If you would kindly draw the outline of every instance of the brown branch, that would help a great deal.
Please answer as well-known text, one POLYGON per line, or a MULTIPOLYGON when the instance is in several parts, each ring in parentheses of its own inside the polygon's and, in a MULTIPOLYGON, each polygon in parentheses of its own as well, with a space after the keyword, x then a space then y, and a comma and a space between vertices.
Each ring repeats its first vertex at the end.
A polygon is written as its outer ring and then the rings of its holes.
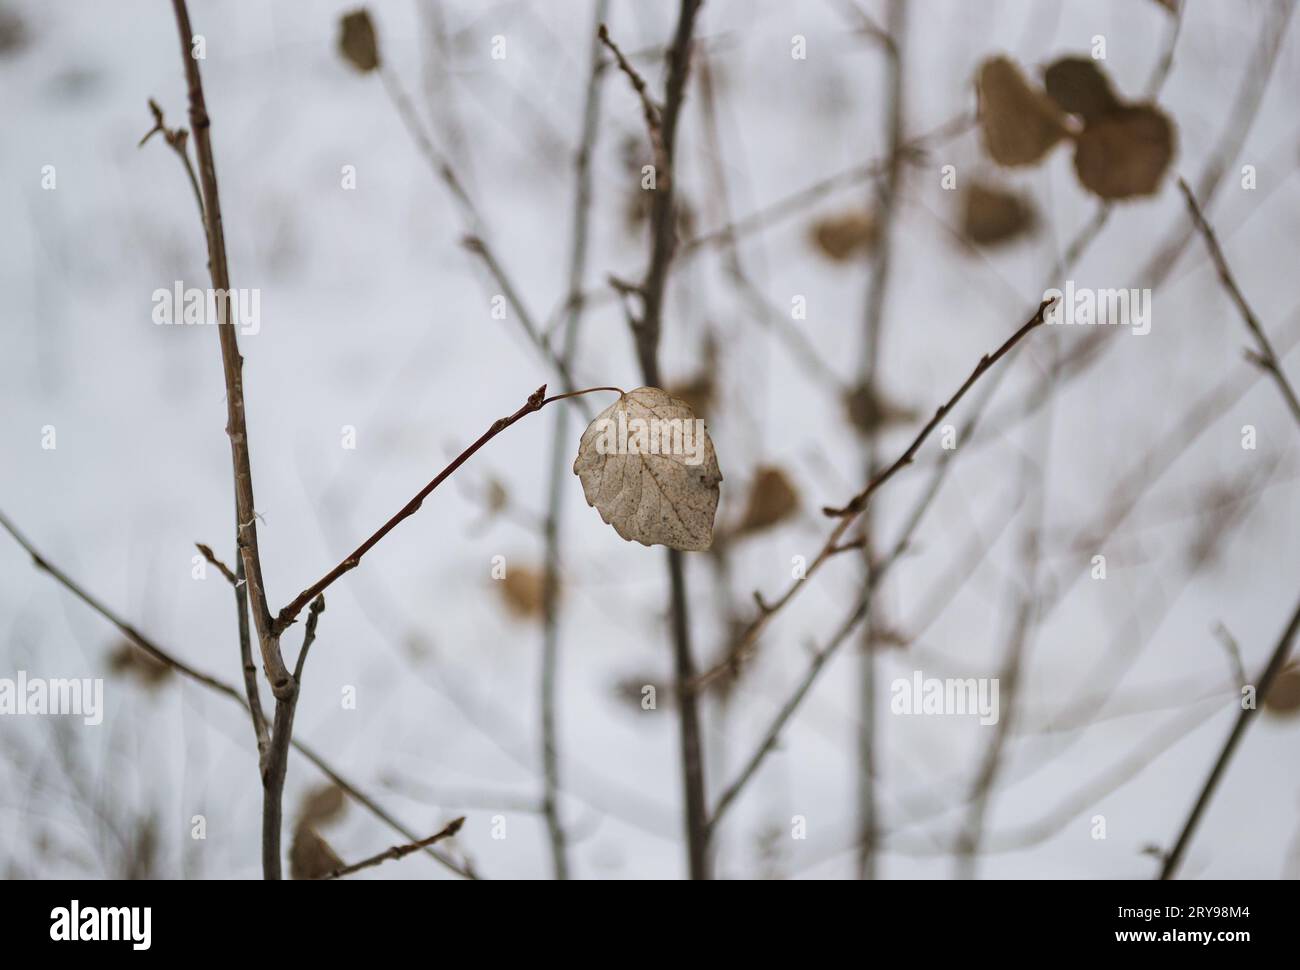
MULTIPOLYGON (((271 731, 270 744, 262 765, 263 791, 263 872, 265 878, 277 880, 281 877, 280 830, 282 788, 297 686, 284 664, 264 589, 256 527, 257 515, 254 499, 242 378, 242 362, 235 329, 229 318, 229 300, 220 300, 217 329, 226 388, 227 434, 230 440, 236 503, 236 536, 265 672, 276 700, 276 712, 271 731)), ((230 282, 210 126, 198 63, 191 53, 193 33, 185 0, 172 0, 188 87, 189 114, 199 166, 210 273, 215 291, 230 292, 230 282)))
MULTIPOLYGON (((31 558, 34 564, 112 625, 134 645, 156 660, 192 680, 233 701, 248 711, 247 701, 235 687, 187 664, 143 634, 115 613, 43 556, 4 514, 0 511, 0 525, 31 558)), ((338 787, 397 833, 411 841, 418 837, 399 822, 336 770, 319 754, 305 742, 294 739, 291 744, 338 787)), ((476 878, 473 871, 431 848, 428 853, 450 870, 467 878, 476 878)))
POLYGON ((246 699, 254 729, 258 753, 259 772, 265 774, 271 739, 260 697, 256 666, 253 660, 248 614, 247 591, 242 558, 236 560, 237 574, 217 558, 210 547, 201 543, 195 544, 205 559, 220 571, 233 588, 237 610, 237 624, 241 662, 246 699))
POLYGON ((359 565, 361 558, 401 522, 418 511, 425 499, 445 480, 494 437, 524 417, 541 409, 547 404, 597 391, 615 391, 622 394, 622 390, 614 387, 597 387, 545 397, 546 385, 543 385, 530 395, 525 404, 510 416, 498 419, 476 441, 463 451, 401 509, 324 576, 302 592, 280 611, 274 622, 274 630, 277 636, 294 621, 304 607, 342 576, 359 565))
MULTIPOLYGON (((292 690, 289 671, 284 665, 264 589, 259 552, 245 406, 242 384, 242 358, 239 352, 236 331, 229 318, 229 301, 218 301, 221 318, 217 327, 226 389, 227 433, 230 440, 235 489, 238 546, 248 580, 249 598, 266 674, 276 696, 292 690)), ((193 35, 185 0, 172 0, 188 87, 189 115, 198 160, 210 268, 214 290, 229 292, 230 284, 220 202, 208 114, 197 60, 191 54, 193 35)))
POLYGON ((1247 728, 1258 712, 1258 706, 1263 703, 1274 680, 1285 664, 1293 641, 1300 630, 1300 600, 1298 600, 1286 629, 1279 639, 1257 684, 1256 705, 1242 708, 1234 725, 1182 828, 1174 846, 1166 857, 1159 878, 1166 880, 1174 877, 1193 834, 1247 728))
POLYGON ((982 357, 966 380, 950 398, 938 408, 934 415, 894 463, 876 476, 842 508, 825 508, 825 514, 838 518, 838 522, 802 577, 793 581, 777 600, 768 602, 736 639, 727 657, 694 680, 694 689, 698 691, 729 671, 749 649, 773 616, 788 604, 824 563, 838 553, 843 538, 866 505, 871 495, 911 462, 927 438, 977 381, 1034 329, 1043 324, 1046 310, 1054 301, 1046 300, 1041 303, 1033 316, 995 351, 982 357))
POLYGON ((1300 425, 1300 400, 1281 368, 1279 359, 1261 324, 1240 289, 1229 267, 1212 227, 1208 223, 1190 187, 1184 179, 1179 178, 1178 185, 1184 196, 1192 221, 1204 239, 1219 278, 1239 312, 1245 325, 1255 339, 1258 350, 1252 357, 1253 361, 1273 378, 1298 425, 1300 425))
POLYGON ((620 70, 627 76, 642 105, 645 121, 653 142, 660 144, 663 123, 661 109, 653 102, 646 83, 637 70, 631 65, 615 42, 610 37, 606 24, 602 23, 598 26, 597 37, 612 53, 620 70))
POLYGON ((155 133, 161 133, 166 143, 177 155, 185 168, 199 211, 201 222, 206 226, 202 193, 192 164, 188 155, 188 131, 178 127, 174 129, 167 127, 161 107, 151 98, 148 105, 154 117, 155 124, 142 138, 136 148, 143 147, 155 133))
MULTIPOLYGON (((639 290, 643 303, 640 319, 628 317, 643 378, 648 386, 661 386, 659 351, 663 304, 670 265, 676 248, 675 159, 676 133, 689 76, 691 45, 700 0, 681 0, 674 38, 668 52, 668 70, 663 107, 654 120, 646 116, 651 138, 655 142, 657 175, 649 220, 650 247, 649 266, 639 290)), ((675 673, 674 689, 678 712, 689 876, 693 879, 709 879, 708 817, 697 694, 690 688, 695 676, 682 552, 668 549, 667 564, 670 594, 670 617, 675 673)))
POLYGON ((460 817, 451 822, 440 831, 424 839, 400 846, 394 846, 382 852, 356 863, 338 868, 318 878, 325 879, 336 879, 391 860, 397 860, 454 836, 464 824, 466 818, 460 817))

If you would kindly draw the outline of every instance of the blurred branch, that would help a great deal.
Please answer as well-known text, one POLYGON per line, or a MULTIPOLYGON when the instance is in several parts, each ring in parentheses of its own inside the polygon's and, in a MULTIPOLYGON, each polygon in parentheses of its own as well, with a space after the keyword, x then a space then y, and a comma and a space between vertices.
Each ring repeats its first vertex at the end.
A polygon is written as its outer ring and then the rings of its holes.
POLYGON ((967 112, 949 120, 929 132, 901 144, 896 154, 873 160, 820 180, 779 199, 740 219, 685 241, 681 244, 681 254, 684 258, 711 246, 733 243, 740 238, 800 212, 839 189, 850 187, 886 175, 898 160, 913 164, 920 159, 926 149, 942 145, 974 127, 975 119, 967 112))
POLYGON ((839 520, 817 555, 809 565, 803 576, 793 581, 776 601, 770 603, 760 600, 758 612, 747 628, 735 641, 728 657, 695 679, 694 686, 697 691, 730 670, 743 657, 774 615, 786 606, 807 583, 823 563, 843 549, 842 540, 872 495, 898 472, 911 463, 923 443, 951 410, 956 406, 975 383, 1027 335, 1044 322, 1044 314, 1053 301, 1045 300, 1039 306, 1031 318, 995 351, 982 357, 966 380, 950 398, 937 409, 934 415, 894 463, 871 479, 866 487, 841 508, 824 508, 825 514, 839 520))
MULTIPOLYGON (((568 878, 566 838, 559 806, 560 776, 556 706, 559 658, 561 536, 564 483, 570 445, 568 411, 562 408, 555 413, 548 486, 547 509, 544 525, 544 555, 542 601, 542 650, 540 683, 541 741, 543 783, 542 809, 547 827, 555 878, 568 878)), ((574 161, 574 201, 566 315, 559 359, 570 368, 576 355, 579 325, 585 308, 580 294, 587 265, 589 231, 592 217, 592 189, 591 162, 599 127, 601 80, 604 67, 598 38, 593 37, 589 49, 590 70, 588 77, 579 145, 574 161)), ((601 25, 608 10, 608 0, 595 0, 594 21, 601 25)))
MULTIPOLYGON (((903 171, 902 156, 904 125, 904 71, 901 53, 906 22, 904 0, 890 0, 887 6, 888 28, 880 29, 871 18, 850 2, 849 11, 865 32, 883 46, 886 57, 886 82, 883 88, 886 145, 889 163, 883 178, 874 184, 875 221, 879 231, 876 243, 869 253, 869 272, 864 302, 863 345, 857 385, 871 401, 886 399, 880 375, 888 290, 893 262, 893 232, 899 205, 903 171)), ((872 607, 874 595, 880 584, 876 568, 874 509, 861 509, 862 558, 866 608, 860 645, 857 702, 856 796, 860 845, 857 872, 859 878, 875 878, 876 870, 877 784, 875 690, 877 626, 872 607)), ((860 433, 864 474, 868 479, 880 473, 880 425, 876 422, 860 433)))
MULTIPOLYGON (((247 711, 248 706, 244 696, 235 687, 190 666, 146 637, 102 603, 44 557, 4 514, 0 511, 0 524, 28 554, 37 568, 47 573, 61 585, 120 631, 130 642, 153 658, 200 684, 234 701, 247 711)), ((407 839, 414 840, 418 837, 407 829, 332 767, 327 761, 304 742, 294 739, 290 743, 342 790, 395 831, 407 839)), ((472 871, 430 848, 429 853, 448 869, 467 878, 475 878, 472 871)))
POLYGON ((1233 727, 1182 828, 1174 846, 1165 859, 1160 874, 1161 880, 1174 878, 1191 838, 1248 726, 1258 713, 1259 706, 1266 698, 1274 680, 1285 664, 1293 641, 1300 629, 1300 600, 1298 600, 1286 629, 1279 639, 1256 686, 1255 705, 1243 706, 1233 727))
MULTIPOLYGON (((669 269, 676 249, 675 153, 677 128, 685 95, 690 66, 691 42, 701 0, 681 0, 674 38, 668 54, 668 72, 662 109, 645 115, 650 136, 656 147, 656 179, 649 220, 650 236, 649 266, 639 289, 643 307, 639 317, 628 316, 643 377, 647 386, 662 387, 659 359, 663 306, 669 269)), ((667 553, 675 675, 675 695, 679 715, 685 822, 688 846, 688 866, 691 879, 709 879, 708 817, 697 697, 689 685, 695 676, 682 552, 670 548, 667 553)))
POLYGON ((480 258, 513 308, 528 339, 555 369, 561 379, 565 392, 577 388, 568 365, 552 348, 524 304, 518 290, 485 237, 484 223, 475 205, 450 162, 437 148, 413 104, 395 75, 385 64, 378 69, 386 91, 418 149, 438 178, 444 183, 461 210, 469 229, 461 241, 466 249, 480 258))
POLYGON ((1221 282, 1236 306, 1244 323, 1256 341, 1258 352, 1251 356, 1252 361, 1271 376, 1281 392, 1296 422, 1300 426, 1300 400, 1281 368, 1279 359, 1261 324, 1246 300, 1229 268, 1215 233, 1206 220, 1190 188, 1184 179, 1180 178, 1177 183, 1184 196, 1192 221, 1204 239, 1221 282))

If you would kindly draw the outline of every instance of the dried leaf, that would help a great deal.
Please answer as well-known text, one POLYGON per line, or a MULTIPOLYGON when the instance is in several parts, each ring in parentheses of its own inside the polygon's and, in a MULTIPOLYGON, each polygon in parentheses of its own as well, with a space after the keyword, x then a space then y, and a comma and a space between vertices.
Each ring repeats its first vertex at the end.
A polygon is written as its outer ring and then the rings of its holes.
POLYGON ((717 390, 718 366, 718 351, 717 340, 711 328, 705 332, 699 354, 700 366, 698 371, 692 376, 682 381, 670 384, 665 388, 669 396, 682 401, 698 416, 707 418, 713 407, 717 390))
POLYGON ((496 582, 508 610, 517 617, 527 619, 540 617, 543 613, 545 576, 543 570, 517 565, 508 568, 504 577, 496 582))
POLYGON ((716 388, 713 371, 704 371, 682 382, 672 384, 665 390, 669 395, 683 402, 697 415, 707 414, 711 409, 716 388))
POLYGON ((772 527, 788 519, 797 512, 799 505, 799 494, 782 469, 775 467, 763 467, 758 470, 750 489, 744 514, 736 530, 737 535, 752 534, 772 527))
POLYGON ((29 44, 29 33, 23 20, 14 12, 6 7, 0 9, 0 57, 19 53, 29 44))
POLYGON ((490 516, 499 514, 506 510, 510 503, 509 493, 506 485, 497 478, 493 477, 487 482, 484 499, 487 511, 490 516))
POLYGON ((380 65, 376 34, 369 13, 364 8, 344 15, 340 21, 340 34, 338 44, 340 54, 360 72, 374 71, 380 65))
POLYGON ((334 820, 342 814, 345 806, 344 793, 337 785, 330 783, 312 789, 305 796, 299 810, 300 825, 318 826, 334 820))
POLYGON ((343 866, 343 861, 317 832, 308 825, 300 824, 296 829, 290 851, 290 877, 296 880, 310 880, 320 878, 343 866))
POLYGON ((586 499, 624 539, 648 545, 662 544, 685 552, 709 549, 722 478, 714 449, 703 423, 686 404, 658 388, 643 387, 627 393, 598 415, 583 433, 573 468, 582 483, 586 499))
POLYGON ((980 106, 980 121, 986 148, 993 159, 1003 166, 1021 166, 1037 163, 1068 131, 1064 117, 1055 103, 1040 90, 1030 85, 1016 65, 1004 56, 987 60, 981 67, 978 79, 980 106))
POLYGON ((859 253, 869 251, 876 242, 878 232, 876 222, 868 212, 849 212, 821 219, 812 226, 810 236, 815 247, 824 255, 836 262, 842 262, 859 253))
POLYGON ((1092 123, 1118 111, 1123 106, 1112 88, 1109 80, 1096 60, 1088 57, 1067 57, 1058 60, 1047 68, 1044 78, 1046 93, 1063 111, 1082 117, 1086 123, 1092 123))
POLYGON ((1157 189, 1174 155, 1174 129, 1167 117, 1153 105, 1133 105, 1125 108, 1086 127, 1078 139, 1074 161, 1077 176, 1086 188, 1104 199, 1121 199, 1153 194, 1157 189))
POLYGON ((868 386, 860 385, 844 396, 844 404, 849 421, 862 432, 869 432, 892 425, 914 421, 918 416, 918 412, 913 409, 898 405, 880 397, 868 386))
POLYGON ((128 640, 122 639, 110 654, 108 661, 110 670, 115 674, 132 679, 150 688, 160 685, 170 677, 172 670, 170 666, 158 660, 128 640))
POLYGON ((1011 241, 1030 232, 1038 222, 1031 201, 1020 195, 988 184, 970 182, 965 192, 963 204, 962 230, 966 239, 975 244, 990 246, 1011 241))
POLYGON ((1272 714, 1285 717, 1300 715, 1300 662, 1293 662, 1278 673, 1262 703, 1265 710, 1272 714))

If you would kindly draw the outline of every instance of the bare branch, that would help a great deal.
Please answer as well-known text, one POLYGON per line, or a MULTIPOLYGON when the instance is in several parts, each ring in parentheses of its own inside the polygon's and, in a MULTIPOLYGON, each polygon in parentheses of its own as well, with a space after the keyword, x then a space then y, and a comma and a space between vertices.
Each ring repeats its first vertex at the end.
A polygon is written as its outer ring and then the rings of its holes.
POLYGON ((1275 678, 1285 665, 1291 646, 1300 628, 1300 599, 1296 606, 1285 630, 1279 639, 1256 685, 1256 705, 1243 706, 1233 727, 1182 828, 1174 846, 1166 857, 1160 873, 1161 880, 1174 878, 1201 817, 1207 808, 1230 761, 1247 728, 1258 713, 1259 706, 1264 701, 1275 678))
POLYGON ((1280 362, 1261 324, 1242 293, 1228 265, 1213 229, 1208 223, 1187 182, 1180 177, 1178 184, 1185 198, 1190 215, 1197 229, 1204 239, 1219 278, 1238 310, 1244 323, 1254 338, 1258 348, 1252 359, 1269 374, 1277 385, 1298 425, 1300 425, 1300 402, 1293 387, 1282 370, 1280 362))
POLYGON ((390 860, 397 860, 454 836, 464 824, 466 818, 460 817, 451 822, 440 831, 424 839, 400 846, 394 846, 382 852, 354 864, 338 868, 320 877, 324 879, 336 879, 383 863, 390 860))
MULTIPOLYGON (((0 524, 32 559, 34 566, 48 574, 62 586, 115 627, 134 645, 155 659, 194 681, 234 701, 247 711, 248 705, 243 695, 233 686, 187 664, 143 634, 120 617, 43 556, 6 515, 0 512, 0 524)), ((404 838, 414 840, 418 837, 335 769, 318 753, 305 742, 294 739, 291 745, 296 749, 343 791, 404 838)), ((429 848, 429 853, 448 869, 467 878, 477 878, 472 870, 429 848)))
POLYGON ((541 385, 527 400, 524 405, 511 415, 497 420, 472 444, 463 451, 403 507, 342 561, 319 580, 303 591, 281 610, 274 622, 276 636, 291 624, 306 605, 342 576, 359 565, 361 558, 400 523, 420 509, 425 498, 490 440, 524 417, 539 410, 547 404, 598 391, 623 391, 614 387, 597 387, 545 397, 546 385, 541 385))

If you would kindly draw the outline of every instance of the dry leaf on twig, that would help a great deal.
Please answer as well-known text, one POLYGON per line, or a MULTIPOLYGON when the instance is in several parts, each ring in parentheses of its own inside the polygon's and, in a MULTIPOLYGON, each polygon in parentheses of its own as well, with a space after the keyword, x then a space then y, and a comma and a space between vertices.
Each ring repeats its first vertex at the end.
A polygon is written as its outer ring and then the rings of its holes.
POLYGON ((1064 117, 1055 103, 1040 90, 1031 86, 1016 65, 1004 56, 987 60, 980 68, 978 82, 980 105, 980 122, 986 148, 993 159, 1003 166, 1021 166, 1036 163, 1068 132, 1064 117))
POLYGON ((685 552, 707 549, 712 543, 714 521, 722 478, 713 446, 703 423, 686 404, 658 388, 644 387, 628 392, 594 419, 582 436, 573 469, 581 480, 587 502, 625 539, 648 545, 662 544, 685 552))

